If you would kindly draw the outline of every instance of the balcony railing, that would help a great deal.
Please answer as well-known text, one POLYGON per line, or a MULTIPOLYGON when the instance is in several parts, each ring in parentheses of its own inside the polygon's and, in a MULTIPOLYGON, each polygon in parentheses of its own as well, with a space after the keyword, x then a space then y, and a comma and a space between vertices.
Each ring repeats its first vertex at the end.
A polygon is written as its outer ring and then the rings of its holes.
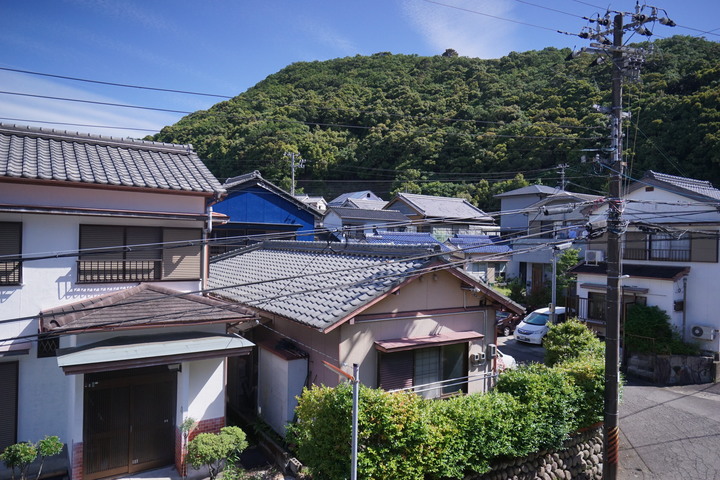
POLYGON ((0 264, 0 285, 16 285, 20 284, 21 280, 21 261, 2 261, 0 264))
POLYGON ((644 260, 667 261, 673 261, 678 262, 691 260, 690 249, 658 249, 636 248, 625 248, 623 258, 629 260, 644 260))
POLYGON ((147 259, 149 260, 78 260, 78 283, 106 283, 136 281, 146 281, 159 280, 161 277, 161 260, 147 259))

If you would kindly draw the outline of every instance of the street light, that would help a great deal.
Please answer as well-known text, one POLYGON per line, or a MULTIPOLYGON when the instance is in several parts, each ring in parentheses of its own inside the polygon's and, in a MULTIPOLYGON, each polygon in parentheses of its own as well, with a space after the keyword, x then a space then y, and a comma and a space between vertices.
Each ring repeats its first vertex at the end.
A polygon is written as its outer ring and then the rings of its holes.
POLYGON ((560 251, 565 250, 572 247, 573 243, 571 242, 565 242, 558 244, 552 245, 553 260, 552 267, 553 265, 551 283, 552 281, 551 293, 550 316, 550 320, 551 324, 554 324, 556 319, 556 284, 557 262, 557 253, 560 251))

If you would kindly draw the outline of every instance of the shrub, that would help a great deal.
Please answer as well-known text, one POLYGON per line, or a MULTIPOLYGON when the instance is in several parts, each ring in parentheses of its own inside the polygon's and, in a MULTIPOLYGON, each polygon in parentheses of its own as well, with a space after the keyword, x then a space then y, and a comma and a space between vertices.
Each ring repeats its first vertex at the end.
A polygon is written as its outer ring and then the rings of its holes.
POLYGON ((0 459, 5 463, 6 467, 11 469, 11 473, 13 480, 15 479, 16 468, 19 473, 22 480, 26 479, 28 467, 37 458, 38 452, 36 446, 30 442, 22 442, 7 446, 1 455, 0 453, 0 459))
POLYGON ((572 359, 583 357, 598 357, 602 358, 604 355, 604 345, 585 325, 575 318, 562 323, 550 326, 549 330, 544 339, 545 355, 545 364, 551 367, 561 362, 572 359))
POLYGON ((570 432, 575 429, 577 423, 575 419, 581 397, 570 377, 563 371, 549 368, 540 364, 531 364, 512 370, 508 371, 499 377, 496 390, 513 395, 517 399, 525 405, 527 414, 535 417, 533 424, 530 428, 530 434, 528 438, 530 452, 545 448, 559 447, 570 432))
POLYGON ((693 355, 699 353, 699 348, 694 345, 685 344, 680 338, 678 332, 674 330, 670 323, 670 317, 665 311, 656 306, 633 305, 629 310, 624 326, 625 336, 625 348, 629 351, 640 353, 671 354, 686 354, 693 355))
POLYGON ((603 420, 604 411, 605 363, 604 356, 594 355, 572 358, 557 365, 555 369, 560 370, 571 378, 580 396, 576 420, 575 428, 587 427, 603 420))
POLYGON ((233 464, 238 461, 240 453, 248 446, 245 434, 240 427, 223 427, 218 434, 206 433, 201 433, 188 443, 187 461, 193 468, 198 469, 203 466, 207 466, 211 480, 215 479, 229 461, 233 464))
POLYGON ((11 471, 12 478, 15 479, 16 468, 20 475, 20 479, 25 480, 29 466, 39 457, 41 460, 36 478, 39 479, 42 473, 45 458, 59 454, 62 450, 63 444, 57 436, 46 436, 35 444, 28 442, 23 442, 15 444, 9 446, 0 454, 0 458, 11 471))

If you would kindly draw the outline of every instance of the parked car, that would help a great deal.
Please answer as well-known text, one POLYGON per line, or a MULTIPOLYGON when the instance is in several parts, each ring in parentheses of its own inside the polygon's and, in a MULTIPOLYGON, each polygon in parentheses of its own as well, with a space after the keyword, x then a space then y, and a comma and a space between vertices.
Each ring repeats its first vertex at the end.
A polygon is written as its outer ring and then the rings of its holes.
POLYGON ((517 367, 517 362, 515 358, 508 354, 504 354, 499 350, 497 350, 497 371, 501 372, 505 370, 513 369, 517 367))
POLYGON ((497 335, 504 336, 508 336, 514 332, 516 327, 523 317, 523 315, 505 311, 496 311, 496 327, 497 335))
MULTIPOLYGON (((549 329, 550 317, 550 308, 540 308, 527 315, 517 326, 515 332, 515 339, 519 341, 538 345, 542 344, 543 340, 549 329)), ((556 317, 555 323, 561 323, 565 321, 566 317, 565 307, 556 307, 555 311, 556 317)))

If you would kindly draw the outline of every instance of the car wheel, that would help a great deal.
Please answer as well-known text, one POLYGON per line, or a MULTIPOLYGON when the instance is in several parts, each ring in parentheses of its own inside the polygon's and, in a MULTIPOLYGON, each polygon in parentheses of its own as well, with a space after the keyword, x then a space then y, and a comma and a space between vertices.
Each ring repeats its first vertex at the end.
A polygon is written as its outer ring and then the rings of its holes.
POLYGON ((504 336, 508 336, 512 333, 510 327, 506 326, 503 329, 503 334, 504 336))

